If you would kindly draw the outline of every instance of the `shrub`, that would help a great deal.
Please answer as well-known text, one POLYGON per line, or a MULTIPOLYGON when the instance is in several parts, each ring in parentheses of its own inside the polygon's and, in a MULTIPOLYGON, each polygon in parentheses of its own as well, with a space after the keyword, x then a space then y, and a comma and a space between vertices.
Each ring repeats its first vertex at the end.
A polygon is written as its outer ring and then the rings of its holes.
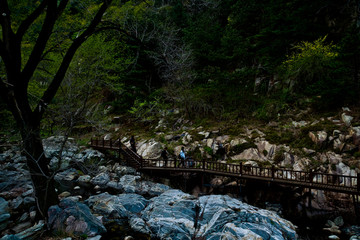
POLYGON ((256 148, 257 146, 252 142, 246 142, 246 143, 235 145, 236 146, 232 147, 232 151, 234 154, 238 154, 242 152, 247 149, 252 148, 256 148))
POLYGON ((313 99, 314 106, 320 109, 324 107, 332 107, 341 104, 344 99, 346 90, 345 78, 346 68, 340 61, 338 57, 338 50, 337 46, 331 43, 327 44, 325 43, 326 37, 317 39, 313 42, 302 42, 294 47, 295 53, 289 56, 286 61, 282 63, 282 76, 284 79, 285 88, 289 88, 292 92, 312 97, 313 99))

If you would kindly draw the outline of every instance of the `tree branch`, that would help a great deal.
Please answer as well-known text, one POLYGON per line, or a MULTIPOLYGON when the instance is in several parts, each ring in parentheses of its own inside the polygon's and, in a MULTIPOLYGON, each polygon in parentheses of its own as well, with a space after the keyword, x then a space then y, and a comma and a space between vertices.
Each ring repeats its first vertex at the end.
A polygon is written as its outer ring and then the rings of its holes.
POLYGON ((2 27, 2 29, 3 39, 4 43, 9 43, 13 37, 14 36, 14 32, 12 31, 11 24, 10 12, 7 0, 1 0, 0 3, 0 23, 2 27))
POLYGON ((28 29, 31 25, 40 15, 45 8, 45 7, 47 4, 48 0, 43 0, 39 6, 21 23, 17 31, 16 36, 20 42, 22 39, 22 38, 28 29))
POLYGON ((69 1, 70 0, 62 0, 59 5, 57 12, 56 13, 58 18, 60 15, 61 15, 69 1))
POLYGON ((113 0, 104 0, 104 1, 94 18, 86 30, 77 38, 76 38, 68 49, 63 59, 57 72, 52 81, 47 89, 44 93, 42 97, 34 111, 37 117, 41 118, 46 106, 54 97, 56 93, 59 88, 68 68, 73 57, 77 50, 81 45, 89 36, 95 32, 97 26, 100 22, 102 17, 106 10, 109 6, 113 0))
POLYGON ((53 28, 58 16, 56 15, 57 9, 57 5, 56 1, 50 0, 52 1, 48 1, 45 19, 43 25, 36 43, 26 64, 21 74, 21 78, 23 82, 22 84, 27 85, 41 59, 42 54, 44 50, 52 32, 53 28))

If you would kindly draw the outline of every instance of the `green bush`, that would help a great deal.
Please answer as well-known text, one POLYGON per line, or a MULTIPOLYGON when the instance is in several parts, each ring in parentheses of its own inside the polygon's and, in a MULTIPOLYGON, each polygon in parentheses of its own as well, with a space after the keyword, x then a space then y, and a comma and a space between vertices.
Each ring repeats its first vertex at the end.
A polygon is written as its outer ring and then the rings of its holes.
POLYGON ((292 55, 288 56, 287 60, 282 63, 282 76, 284 85, 294 93, 311 97, 313 100, 314 107, 319 109, 341 105, 346 95, 347 89, 346 80, 346 67, 340 62, 339 58, 338 47, 332 43, 326 44, 326 37, 317 39, 313 42, 301 42, 294 47, 295 51, 292 55))
POLYGON ((236 145, 231 148, 233 149, 231 149, 234 154, 239 154, 245 150, 251 148, 256 148, 257 146, 252 142, 247 142, 245 143, 236 145))
POLYGON ((276 152, 273 160, 275 164, 278 164, 284 160, 284 156, 285 150, 282 148, 276 151, 276 152))
POLYGON ((204 149, 205 152, 210 155, 213 155, 213 149, 207 146, 205 146, 204 149))

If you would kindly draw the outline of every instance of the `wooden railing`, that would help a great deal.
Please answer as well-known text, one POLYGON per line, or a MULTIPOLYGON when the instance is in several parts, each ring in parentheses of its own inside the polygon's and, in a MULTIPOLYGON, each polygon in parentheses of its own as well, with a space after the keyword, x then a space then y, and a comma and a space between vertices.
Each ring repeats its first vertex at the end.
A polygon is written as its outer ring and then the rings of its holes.
POLYGON ((249 179, 272 182, 289 185, 300 186, 314 189, 318 189, 353 194, 360 194, 360 173, 355 176, 330 174, 310 171, 306 172, 273 167, 269 168, 251 166, 245 165, 241 162, 238 164, 225 163, 213 161, 208 161, 204 160, 200 161, 190 159, 184 162, 176 159, 165 161, 161 159, 144 159, 121 143, 119 139, 115 141, 111 140, 103 140, 91 139, 91 146, 95 148, 102 149, 118 150, 126 158, 127 164, 139 170, 144 171, 148 170, 190 172, 198 172, 229 176, 238 178, 249 179))

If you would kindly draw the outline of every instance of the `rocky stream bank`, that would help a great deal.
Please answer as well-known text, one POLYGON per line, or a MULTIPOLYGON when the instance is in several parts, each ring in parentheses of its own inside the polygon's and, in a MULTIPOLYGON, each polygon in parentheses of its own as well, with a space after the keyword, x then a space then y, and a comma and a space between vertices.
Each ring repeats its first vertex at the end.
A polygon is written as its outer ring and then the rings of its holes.
MULTIPOLYGON (((25 163, 25 159, 20 152, 13 149, 8 150, 0 155, 1 166, 0 225, 2 239, 39 239, 51 236, 67 239, 106 239, 116 235, 118 239, 252 239, 297 239, 296 227, 290 222, 278 216, 275 212, 257 208, 225 195, 209 195, 198 197, 188 194, 163 184, 144 180, 134 169, 116 164, 107 165, 102 153, 89 149, 77 153, 77 147, 69 143, 69 147, 63 156, 70 159, 68 167, 63 163, 63 170, 57 173, 55 177, 58 184, 59 204, 50 208, 48 212, 48 219, 35 222, 36 216, 36 210, 33 189, 25 163), (82 171, 75 167, 83 165, 82 171), (127 226, 127 232, 120 231, 127 226), (60 189, 69 189, 66 192, 60 189)), ((49 157, 57 152, 56 143, 56 137, 44 142, 49 157)), ((53 164, 57 165, 54 159, 53 164)))
MULTIPOLYGON (((236 195, 213 191, 214 195, 191 194, 152 180, 130 168, 105 158, 103 154, 95 150, 80 148, 69 138, 60 154, 63 138, 59 137, 51 137, 43 141, 46 156, 51 159, 50 166, 56 173, 55 177, 60 203, 50 208, 47 219, 39 221, 32 185, 21 149, 14 147, 0 154, 0 223, 1 239, 133 239, 321 239, 310 234, 323 231, 322 239, 360 239, 360 227, 354 225, 352 202, 349 196, 342 194, 334 194, 321 191, 311 191, 312 205, 311 212, 307 207, 306 193, 294 190, 290 197, 301 200, 291 207, 295 214, 299 214, 313 220, 303 226, 310 228, 315 219, 321 219, 318 226, 305 234, 291 222, 284 219, 279 207, 273 207, 277 204, 267 203, 261 188, 248 185, 248 195, 239 200, 236 195), (247 204, 253 203, 261 208, 247 204)), ((359 158, 357 154, 360 136, 359 126, 353 126, 354 119, 346 108, 339 116, 310 121, 301 121, 301 116, 284 127, 271 123, 266 127, 287 134, 290 130, 297 134, 291 136, 275 134, 254 128, 246 128, 235 136, 225 134, 220 130, 206 130, 201 127, 186 126, 185 122, 174 132, 168 131, 165 121, 161 120, 156 127, 157 138, 145 139, 136 136, 138 152, 145 158, 158 158, 164 146, 168 146, 173 157, 177 155, 183 145, 189 155, 234 163, 241 162, 245 165, 258 166, 272 165, 297 170, 315 169, 322 172, 349 175, 356 175, 359 171, 359 158), (303 135, 307 137, 308 146, 299 143, 299 149, 285 143, 276 138, 294 139, 303 135), (225 152, 223 156, 216 155, 220 145, 224 146, 225 152)), ((229 187, 233 184, 232 179, 219 177, 211 180, 213 186, 229 187)), ((104 135, 105 140, 113 137, 115 131, 109 131, 113 133, 104 135)), ((122 142, 129 145, 129 137, 122 137, 122 142)), ((274 191, 272 195, 284 196, 280 192, 288 192, 281 189, 278 194, 274 191)))

